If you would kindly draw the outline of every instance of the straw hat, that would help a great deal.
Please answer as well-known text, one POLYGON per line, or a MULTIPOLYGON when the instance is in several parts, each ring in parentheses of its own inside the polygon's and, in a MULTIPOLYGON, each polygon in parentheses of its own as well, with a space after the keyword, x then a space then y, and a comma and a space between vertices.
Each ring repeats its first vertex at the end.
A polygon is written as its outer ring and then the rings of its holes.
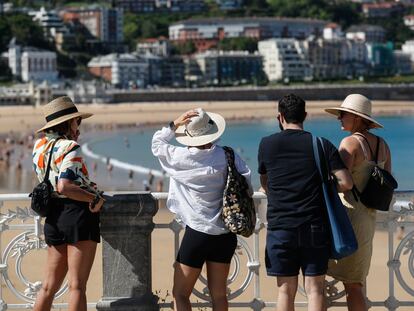
POLYGON ((325 109, 326 112, 339 116, 340 112, 343 111, 351 113, 367 120, 371 122, 370 128, 384 128, 381 124, 371 117, 372 113, 372 104, 370 100, 364 96, 359 94, 349 94, 342 103, 340 107, 334 107, 325 109))
POLYGON ((198 115, 192 118, 188 124, 180 126, 176 129, 176 140, 180 143, 184 145, 191 146, 200 146, 216 141, 224 132, 226 123, 224 118, 220 115, 215 113, 205 111, 201 108, 197 108, 198 115))
POLYGON ((74 118, 80 117, 84 119, 89 117, 93 115, 90 113, 84 113, 78 112, 78 110, 71 99, 71 98, 65 96, 59 97, 53 100, 47 104, 43 107, 43 114, 45 118, 47 123, 43 127, 35 132, 40 132, 59 124, 74 118))

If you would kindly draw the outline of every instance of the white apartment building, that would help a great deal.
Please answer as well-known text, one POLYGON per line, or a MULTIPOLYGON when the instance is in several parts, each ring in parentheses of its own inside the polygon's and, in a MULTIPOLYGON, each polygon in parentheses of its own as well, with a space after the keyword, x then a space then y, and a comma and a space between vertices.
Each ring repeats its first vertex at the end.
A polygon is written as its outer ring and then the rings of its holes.
POLYGON ((404 21, 404 24, 412 30, 414 30, 414 15, 407 15, 403 17, 404 21))
POLYGON ((343 62, 354 63, 358 63, 365 64, 368 62, 367 49, 365 42, 349 40, 345 40, 345 46, 343 52, 341 53, 342 57, 343 62))
POLYGON ((369 18, 387 18, 391 16, 392 14, 401 12, 403 10, 403 6, 399 3, 393 2, 379 2, 377 3, 371 3, 363 4, 362 6, 362 10, 364 15, 369 18))
POLYGON ((76 9, 69 9, 61 12, 61 15, 66 22, 77 20, 87 28, 91 34, 103 42, 114 43, 119 43, 123 42, 123 10, 116 8, 107 8, 92 6, 92 7, 76 9))
POLYGON ((37 106, 47 104, 52 98, 52 92, 51 88, 46 81, 45 81, 40 84, 36 85, 32 82, 23 84, 15 84, 12 86, 4 87, 0 87, 0 105, 35 105, 37 106))
POLYGON ((158 39, 146 39, 137 43, 136 53, 142 55, 149 55, 147 54, 158 56, 162 56, 164 57, 169 55, 170 53, 171 46, 169 42, 170 41, 165 38, 162 38, 158 39))
POLYGON ((352 40, 368 42, 384 42, 385 40, 385 35, 386 33, 383 27, 375 25, 354 25, 356 26, 351 26, 346 32, 346 37, 348 40, 352 40))
POLYGON ((55 11, 46 11, 44 7, 40 7, 42 8, 38 11, 35 11, 29 12, 29 15, 32 16, 33 21, 34 21, 38 22, 41 27, 45 29, 45 31, 49 34, 52 32, 56 32, 60 30, 63 26, 63 22, 61 18, 59 17, 55 11))
POLYGON ((346 66, 343 60, 342 52, 344 53, 346 45, 346 39, 325 40, 321 38, 309 38, 299 43, 301 44, 312 69, 313 78, 318 79, 333 79, 346 77, 346 66))
POLYGON ((33 95, 30 91, 29 84, 15 84, 12 86, 0 87, 0 105, 33 105, 34 102, 33 95))
POLYGON ((170 40, 214 40, 228 38, 248 37, 260 39, 275 38, 304 38, 313 34, 317 35, 321 34, 323 29, 328 22, 314 19, 296 18, 266 17, 258 18, 253 16, 248 18, 212 18, 192 19, 175 23, 169 26, 169 36, 170 40))
POLYGON ((412 55, 401 50, 394 50, 394 54, 395 68, 397 74, 405 75, 410 74, 413 72, 413 64, 411 60, 412 55))
POLYGON ((216 2, 220 7, 221 10, 229 10, 240 9, 242 6, 244 1, 242 0, 216 0, 216 2))
POLYGON ((12 39, 9 45, 8 56, 9 66, 13 75, 20 78, 25 82, 33 81, 38 82, 45 81, 56 81, 58 76, 57 67, 57 57, 55 52, 43 50, 31 47, 22 47, 16 44, 14 39, 12 39))
POLYGON ((414 64, 414 40, 407 40, 402 46, 402 52, 406 53, 411 55, 411 62, 413 62, 414 64))
POLYGON ((205 10, 206 5, 204 0, 114 0, 116 7, 121 8, 126 12, 141 13, 168 12, 200 12, 205 10))
POLYGON ((258 46, 259 53, 263 56, 263 65, 264 71, 267 75, 269 81, 294 80, 307 80, 312 79, 312 69, 304 51, 300 41, 293 39, 268 39, 270 40, 259 41, 258 46))
POLYGON ((344 33, 343 33, 341 28, 338 24, 334 23, 330 23, 326 25, 323 30, 323 39, 328 40, 336 40, 342 38, 344 38, 344 33))
POLYGON ((194 54, 194 59, 198 66, 200 73, 202 76, 203 83, 208 84, 244 83, 251 82, 264 76, 263 71, 262 56, 257 53, 251 54, 247 51, 217 51, 212 50, 201 53, 194 54))
POLYGON ((53 81, 57 80, 58 76, 57 67, 57 57, 55 52, 48 51, 31 48, 26 48, 21 55, 21 77, 24 82, 35 81, 53 81))
POLYGON ((148 84, 149 67, 146 61, 138 58, 131 54, 119 54, 113 53, 106 55, 93 58, 88 64, 89 72, 95 76, 102 78, 106 81, 110 82, 112 85, 123 88, 136 87, 141 88, 145 88, 148 84))

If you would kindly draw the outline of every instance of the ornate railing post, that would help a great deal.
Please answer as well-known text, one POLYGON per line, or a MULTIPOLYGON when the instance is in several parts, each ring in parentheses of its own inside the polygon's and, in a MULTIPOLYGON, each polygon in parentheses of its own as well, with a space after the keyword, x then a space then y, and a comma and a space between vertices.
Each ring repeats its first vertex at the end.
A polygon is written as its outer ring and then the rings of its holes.
POLYGON ((101 215, 102 254, 103 262, 103 296, 96 306, 97 310, 109 310, 124 311, 139 310, 150 311, 159 310, 158 297, 152 293, 151 256, 151 234, 154 228, 153 217, 157 211, 157 203, 148 192, 140 194, 121 194, 108 197, 101 215))

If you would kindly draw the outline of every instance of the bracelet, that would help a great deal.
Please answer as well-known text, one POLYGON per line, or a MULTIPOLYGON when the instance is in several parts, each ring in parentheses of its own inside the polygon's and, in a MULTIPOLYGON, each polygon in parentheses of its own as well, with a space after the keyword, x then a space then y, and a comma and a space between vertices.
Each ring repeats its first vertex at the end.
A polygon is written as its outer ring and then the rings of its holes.
POLYGON ((168 126, 169 126, 170 129, 174 131, 176 128, 174 121, 171 121, 168 126))
POLYGON ((93 209, 93 206, 94 208, 96 204, 100 201, 101 197, 97 194, 96 193, 95 197, 91 203, 93 209))

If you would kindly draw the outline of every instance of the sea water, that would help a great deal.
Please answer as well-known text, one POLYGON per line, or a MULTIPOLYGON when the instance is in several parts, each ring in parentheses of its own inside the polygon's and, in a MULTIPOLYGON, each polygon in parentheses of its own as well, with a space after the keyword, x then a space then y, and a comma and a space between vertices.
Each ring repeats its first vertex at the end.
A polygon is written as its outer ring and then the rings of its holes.
MULTIPOLYGON (((116 132, 106 137, 92 138, 88 143, 89 149, 95 154, 117 160, 117 163, 130 164, 139 167, 151 169, 155 172, 160 172, 161 168, 157 160, 151 153, 151 140, 153 133, 159 128, 148 128, 144 129, 116 132)), ((392 157, 393 173, 399 183, 399 190, 414 190, 414 116, 396 116, 394 117, 378 117, 377 120, 384 125, 384 129, 373 130, 374 133, 384 138, 390 146, 392 157)), ((259 176, 257 172, 257 152, 259 143, 262 137, 266 136, 279 131, 276 120, 267 120, 269 121, 228 122, 225 132, 221 138, 218 144, 232 146, 243 158, 252 170, 252 181, 255 189, 259 188, 259 176)), ((309 131, 316 135, 325 137, 337 146, 348 133, 341 131, 339 121, 334 118, 311 118, 305 122, 305 130, 309 131)))

